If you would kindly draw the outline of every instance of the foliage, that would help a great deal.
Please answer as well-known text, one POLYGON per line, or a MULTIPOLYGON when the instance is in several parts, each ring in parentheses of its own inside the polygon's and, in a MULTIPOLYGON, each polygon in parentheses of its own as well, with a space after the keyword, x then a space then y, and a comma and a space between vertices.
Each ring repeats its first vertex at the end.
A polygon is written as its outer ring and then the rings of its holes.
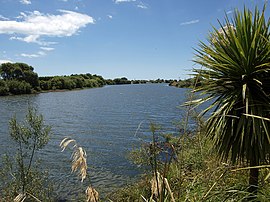
POLYGON ((11 80, 24 81, 30 84, 32 88, 38 87, 39 85, 38 75, 34 72, 33 73, 34 68, 24 63, 5 63, 0 65, 0 71, 1 77, 5 80, 11 80))
POLYGON ((88 88, 101 87, 105 85, 106 83, 103 77, 96 75, 92 75, 88 73, 86 74, 81 74, 79 75, 73 74, 70 76, 64 76, 44 77, 40 77, 40 88, 43 90, 57 90, 66 89, 70 90, 78 88, 88 88))
MULTIPOLYGON (((173 161, 170 166, 167 176, 167 178, 176 201, 211 201, 215 202, 228 201, 242 201, 247 198, 248 198, 249 194, 247 191, 246 184, 249 178, 247 170, 234 171, 243 166, 241 164, 234 166, 225 162, 220 162, 216 153, 211 149, 212 145, 211 141, 204 135, 204 130, 200 125, 200 130, 194 130, 191 134, 187 135, 181 136, 181 144, 178 148, 177 147, 179 140, 177 137, 171 137, 170 142, 177 148, 177 161, 173 161)), ((125 201, 143 201, 142 196, 149 199, 151 196, 151 185, 152 173, 143 176, 140 181, 132 185, 130 185, 108 195, 108 198, 116 202, 125 201)), ((270 201, 270 179, 264 180, 269 173, 266 171, 262 171, 260 178, 260 182, 261 188, 258 194, 258 201, 270 201)), ((148 162, 144 160, 148 153, 143 153, 145 145, 142 145, 142 161, 148 162)), ((137 160, 141 157, 136 155, 136 160, 141 167, 143 163, 137 160)), ((202 121, 199 119, 198 123, 202 121)))
POLYGON ((126 77, 121 77, 123 78, 116 78, 113 80, 116 85, 127 84, 131 84, 131 80, 130 82, 126 77))
POLYGON ((8 95, 9 93, 9 89, 7 84, 4 80, 0 80, 0 96, 3 95, 8 95))
POLYGON ((31 93, 31 89, 32 89, 30 84, 24 81, 12 80, 8 80, 7 82, 6 80, 7 87, 8 85, 9 93, 16 95, 21 94, 27 94, 31 93))
POLYGON ((39 86, 39 81, 37 73, 33 72, 34 68, 26 64, 22 63, 5 63, 0 65, 0 74, 2 78, 3 79, 0 79, 1 84, 0 87, 0 95, 17 94, 27 94, 31 93, 34 89, 38 90, 39 86))
POLYGON ((41 200, 50 201, 50 195, 51 189, 48 184, 47 176, 46 172, 40 170, 40 166, 36 158, 36 151, 40 150, 48 143, 50 131, 50 127, 45 125, 44 124, 42 116, 37 114, 36 110, 30 107, 26 116, 24 123, 18 123, 16 116, 10 120, 10 135, 15 144, 17 151, 16 155, 11 157, 8 155, 4 156, 3 163, 4 166, 1 170, 1 185, 2 195, 1 197, 7 201, 10 201, 20 194, 28 196, 33 196, 41 200))
POLYGON ((180 88, 193 88, 195 86, 197 87, 201 85, 201 82, 204 82, 204 79, 200 77, 196 78, 195 76, 195 78, 191 78, 183 80, 177 80, 179 81, 175 80, 171 81, 169 85, 172 86, 174 86, 180 88))
MULTIPOLYGON (((269 136, 270 122, 261 118, 270 116, 270 57, 270 20, 266 21, 265 16, 265 6, 261 14, 257 8, 254 13, 246 9, 242 13, 236 9, 232 22, 226 17, 224 26, 220 22, 221 30, 214 29, 208 40, 209 45, 202 42, 199 44, 200 48, 197 52, 197 59, 194 61, 204 67, 195 71, 198 75, 207 80, 207 83, 203 83, 200 87, 196 88, 197 92, 202 91, 206 97, 198 103, 202 103, 211 99, 215 99, 213 103, 205 112, 213 108, 214 112, 207 121, 207 130, 206 134, 213 140, 215 147, 220 157, 225 160, 230 159, 231 163, 246 162, 251 166, 256 166, 265 163, 269 160, 270 148, 270 134, 269 136)), ((258 169, 251 169, 250 176, 250 191, 255 191, 258 184, 258 169)))

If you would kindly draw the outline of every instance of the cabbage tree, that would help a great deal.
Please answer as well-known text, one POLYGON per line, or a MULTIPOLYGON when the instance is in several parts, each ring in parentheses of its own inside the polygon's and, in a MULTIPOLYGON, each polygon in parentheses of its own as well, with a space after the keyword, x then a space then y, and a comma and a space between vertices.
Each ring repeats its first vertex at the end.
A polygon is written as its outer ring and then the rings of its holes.
MULTIPOLYGON (((238 163, 243 163, 248 166, 257 166, 269 162, 270 148, 270 41, 270 34, 269 30, 270 20, 265 18, 266 5, 261 13, 257 7, 254 12, 245 8, 242 13, 236 9, 233 16, 230 20, 226 15, 224 23, 219 22, 221 28, 212 30, 206 43, 200 42, 199 47, 196 51, 196 57, 194 61, 203 67, 200 69, 195 69, 195 74, 203 79, 201 86, 196 87, 195 91, 205 94, 204 99, 198 102, 201 103, 213 99, 212 104, 202 112, 204 113, 212 109, 211 114, 207 121, 207 135, 213 140, 213 144, 222 160, 230 160, 233 164, 238 163)), ((249 188, 249 192, 256 195, 258 187, 258 183, 259 169, 250 169, 249 188)))

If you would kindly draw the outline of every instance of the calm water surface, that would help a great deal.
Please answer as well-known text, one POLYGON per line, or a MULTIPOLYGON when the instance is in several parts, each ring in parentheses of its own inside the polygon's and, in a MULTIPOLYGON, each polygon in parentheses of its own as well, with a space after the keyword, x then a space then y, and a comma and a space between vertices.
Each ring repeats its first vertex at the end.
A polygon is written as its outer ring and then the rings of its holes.
POLYGON ((149 124, 150 122, 161 125, 163 131, 173 133, 178 133, 174 123, 180 121, 182 112, 178 107, 185 99, 185 89, 170 87, 164 84, 145 84, 141 85, 132 85, 108 86, 101 88, 74 91, 46 93, 35 95, 16 96, 0 97, 0 155, 13 151, 12 144, 8 134, 8 123, 11 117, 15 114, 19 120, 23 120, 29 104, 34 105, 43 116, 46 124, 51 125, 53 134, 48 145, 43 150, 40 154, 44 167, 48 169, 52 178, 58 186, 56 188, 57 193, 63 198, 72 198, 76 197, 76 193, 82 190, 80 183, 76 176, 70 173, 70 159, 71 151, 60 152, 59 144, 64 137, 69 136, 77 140, 78 144, 84 147, 88 155, 88 162, 90 169, 90 173, 93 185, 102 193, 107 193, 116 188, 124 185, 135 179, 140 172, 139 168, 132 164, 127 158, 127 154, 131 149, 140 145, 142 139, 146 141, 150 139, 149 124))

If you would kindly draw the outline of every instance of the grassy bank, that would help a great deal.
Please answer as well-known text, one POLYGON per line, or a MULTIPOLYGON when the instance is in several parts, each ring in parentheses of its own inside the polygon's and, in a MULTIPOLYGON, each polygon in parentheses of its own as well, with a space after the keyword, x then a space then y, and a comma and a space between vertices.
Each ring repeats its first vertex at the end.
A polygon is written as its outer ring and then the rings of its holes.
MULTIPOLYGON (((169 141, 176 147, 177 158, 171 162, 169 170, 164 173, 164 167, 166 162, 158 162, 158 169, 161 175, 166 175, 172 192, 174 197, 175 201, 244 201, 249 197, 248 188, 249 170, 236 170, 247 166, 244 164, 240 164, 232 166, 228 162, 220 161, 216 153, 211 149, 212 147, 211 143, 204 135, 203 128, 200 128, 200 131, 194 131, 192 134, 184 135, 181 139, 173 138, 169 141)), ((138 183, 126 187, 115 192, 108 196, 108 199, 115 201, 121 201, 125 202, 130 201, 146 201, 142 198, 146 198, 149 202, 152 195, 153 196, 153 178, 154 172, 152 169, 151 172, 147 172, 138 183)), ((270 171, 265 169, 261 169, 258 198, 258 201, 270 201, 270 183, 269 179, 265 180, 270 171)), ((168 190, 167 189, 163 200, 162 200, 157 196, 151 198, 155 201, 173 201, 169 195, 168 190)), ((140 150, 134 151, 137 155, 140 154, 141 158, 145 158, 145 149, 141 148, 140 150)), ((144 163, 151 160, 143 159, 144 163)), ((139 162, 137 157, 136 162, 139 162)), ((151 166, 147 165, 149 169, 151 166)))

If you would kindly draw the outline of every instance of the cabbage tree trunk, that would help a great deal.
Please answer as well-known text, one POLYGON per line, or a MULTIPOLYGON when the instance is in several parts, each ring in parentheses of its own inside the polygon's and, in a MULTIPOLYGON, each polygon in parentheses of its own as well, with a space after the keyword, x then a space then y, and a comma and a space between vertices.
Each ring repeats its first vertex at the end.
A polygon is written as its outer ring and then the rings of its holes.
MULTIPOLYGON (((249 194, 250 194, 248 198, 249 200, 253 200, 257 198, 258 189, 259 169, 257 168, 252 168, 254 169, 250 169, 249 183, 249 187, 248 190, 249 194)), ((254 161, 250 163, 250 167, 257 166, 259 165, 253 160, 254 161)))

